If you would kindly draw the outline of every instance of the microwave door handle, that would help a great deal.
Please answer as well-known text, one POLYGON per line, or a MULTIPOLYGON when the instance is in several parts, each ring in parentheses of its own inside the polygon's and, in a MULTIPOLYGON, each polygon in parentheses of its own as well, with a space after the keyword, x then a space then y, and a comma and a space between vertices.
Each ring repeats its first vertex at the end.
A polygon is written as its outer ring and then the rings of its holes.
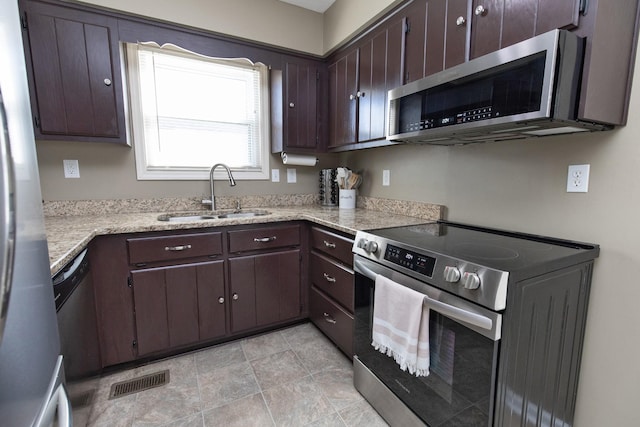
POLYGON ((465 310, 439 301, 425 296, 423 302, 423 306, 425 306, 451 318, 451 319, 467 323, 489 331, 492 331, 493 320, 485 316, 470 312, 465 310))

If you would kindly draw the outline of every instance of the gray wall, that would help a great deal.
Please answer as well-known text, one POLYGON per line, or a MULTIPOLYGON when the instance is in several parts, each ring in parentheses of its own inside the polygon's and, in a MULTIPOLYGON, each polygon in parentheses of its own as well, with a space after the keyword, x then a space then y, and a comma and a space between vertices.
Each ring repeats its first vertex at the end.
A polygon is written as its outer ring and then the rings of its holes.
MULTIPOLYGON (((640 124, 633 119, 640 117, 640 86, 633 89, 628 125, 615 131, 598 134, 544 138, 539 140, 485 144, 461 147, 399 146, 341 154, 338 159, 355 169, 363 168, 367 177, 360 194, 372 196, 440 203, 447 206, 447 218, 454 220, 593 242, 601 244, 601 257, 596 261, 577 404, 576 425, 580 427, 640 426, 640 413, 636 406, 640 396, 640 311, 637 307, 640 295, 640 238, 636 219, 640 217, 640 145, 638 139, 640 124), (585 194, 565 193, 567 165, 584 163, 591 164, 589 192, 585 194), (383 169, 391 169, 391 187, 381 187, 383 169)), ((206 182, 136 182, 132 150, 124 147, 55 143, 38 143, 44 197, 48 199, 116 198, 131 195, 155 197, 198 194, 206 190, 206 182), (79 158, 82 179, 73 182, 61 179, 63 158, 79 158)), ((308 52, 326 51, 341 42, 340 35, 348 35, 381 10, 393 4, 395 0, 338 0, 327 13, 320 33, 313 27, 301 30, 295 23, 299 8, 286 9, 294 19, 280 18, 259 29, 266 33, 260 39, 276 42, 276 38, 286 39, 281 45, 291 47, 291 34, 300 39, 313 38, 303 44, 308 52), (314 41, 324 38, 323 48, 318 48, 314 41), (354 12, 358 19, 349 19, 354 12)), ((249 36, 245 23, 254 21, 259 28, 264 10, 237 15, 237 7, 263 5, 263 0, 234 2, 194 0, 180 3, 180 10, 164 11, 153 1, 95 0, 91 2, 144 14, 162 14, 167 20, 174 15, 181 22, 210 29, 214 20, 233 34, 249 36), (216 16, 212 16, 210 3, 216 3, 216 16)), ((244 192, 293 193, 315 191, 314 171, 308 173, 299 185, 251 182, 233 189, 244 192)), ((338 162, 326 155, 321 166, 330 167, 338 162)), ((281 7, 276 0, 265 0, 265 8, 281 7)), ((640 81, 640 65, 634 79, 640 81)), ((222 195, 227 187, 219 186, 222 195)))

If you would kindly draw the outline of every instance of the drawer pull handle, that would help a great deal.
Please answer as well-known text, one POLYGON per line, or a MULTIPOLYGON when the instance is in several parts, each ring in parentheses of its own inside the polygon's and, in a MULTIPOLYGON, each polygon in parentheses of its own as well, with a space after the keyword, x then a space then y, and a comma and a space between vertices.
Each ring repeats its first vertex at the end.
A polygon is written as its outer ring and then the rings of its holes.
POLYGON ((219 297, 219 298, 218 300, 219 304, 223 304, 225 300, 224 301, 224 297, 219 297))
POLYGON ((254 242, 265 243, 269 242, 274 241, 276 240, 276 236, 271 236, 273 237, 254 238, 254 242))
POLYGON ((167 251, 182 251, 187 250, 192 248, 192 245, 188 244, 187 245, 169 246, 165 247, 164 250, 167 251))
POLYGON ((335 319, 330 315, 328 313, 324 312, 323 314, 324 316, 324 320, 329 323, 334 324, 336 324, 337 323, 335 319))
POLYGON ((329 242, 325 240, 323 242, 326 247, 331 248, 335 248, 336 246, 336 244, 331 242, 329 242))
POLYGON ((335 283, 336 282, 336 278, 328 275, 327 273, 323 273, 323 275, 327 282, 335 283))
POLYGON ((234 293, 232 296, 232 298, 234 301, 239 299, 239 297, 237 293, 234 293))

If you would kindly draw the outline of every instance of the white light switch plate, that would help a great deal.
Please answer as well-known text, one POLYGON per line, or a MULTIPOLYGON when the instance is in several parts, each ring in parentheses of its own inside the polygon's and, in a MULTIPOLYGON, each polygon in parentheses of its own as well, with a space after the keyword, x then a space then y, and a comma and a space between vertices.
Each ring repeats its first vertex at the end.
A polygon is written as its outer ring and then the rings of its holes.
POLYGON ((279 169, 272 169, 271 172, 271 181, 274 182, 280 182, 280 178, 279 169))
POLYGON ((63 160, 63 162, 64 174, 65 178, 80 178, 79 167, 79 165, 78 160, 63 160))
POLYGON ((290 183, 297 183, 296 170, 295 168, 287 168, 287 182, 290 183))

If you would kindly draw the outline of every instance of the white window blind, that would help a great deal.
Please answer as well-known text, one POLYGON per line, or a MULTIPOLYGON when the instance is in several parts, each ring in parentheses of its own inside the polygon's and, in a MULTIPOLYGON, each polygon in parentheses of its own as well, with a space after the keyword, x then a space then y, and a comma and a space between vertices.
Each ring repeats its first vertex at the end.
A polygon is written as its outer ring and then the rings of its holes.
POLYGON ((238 179, 253 179, 268 178, 268 109, 266 67, 261 64, 252 64, 248 60, 210 58, 178 50, 137 44, 127 48, 130 71, 133 127, 138 179, 208 179, 209 168, 216 163, 224 163, 231 168, 238 179))

